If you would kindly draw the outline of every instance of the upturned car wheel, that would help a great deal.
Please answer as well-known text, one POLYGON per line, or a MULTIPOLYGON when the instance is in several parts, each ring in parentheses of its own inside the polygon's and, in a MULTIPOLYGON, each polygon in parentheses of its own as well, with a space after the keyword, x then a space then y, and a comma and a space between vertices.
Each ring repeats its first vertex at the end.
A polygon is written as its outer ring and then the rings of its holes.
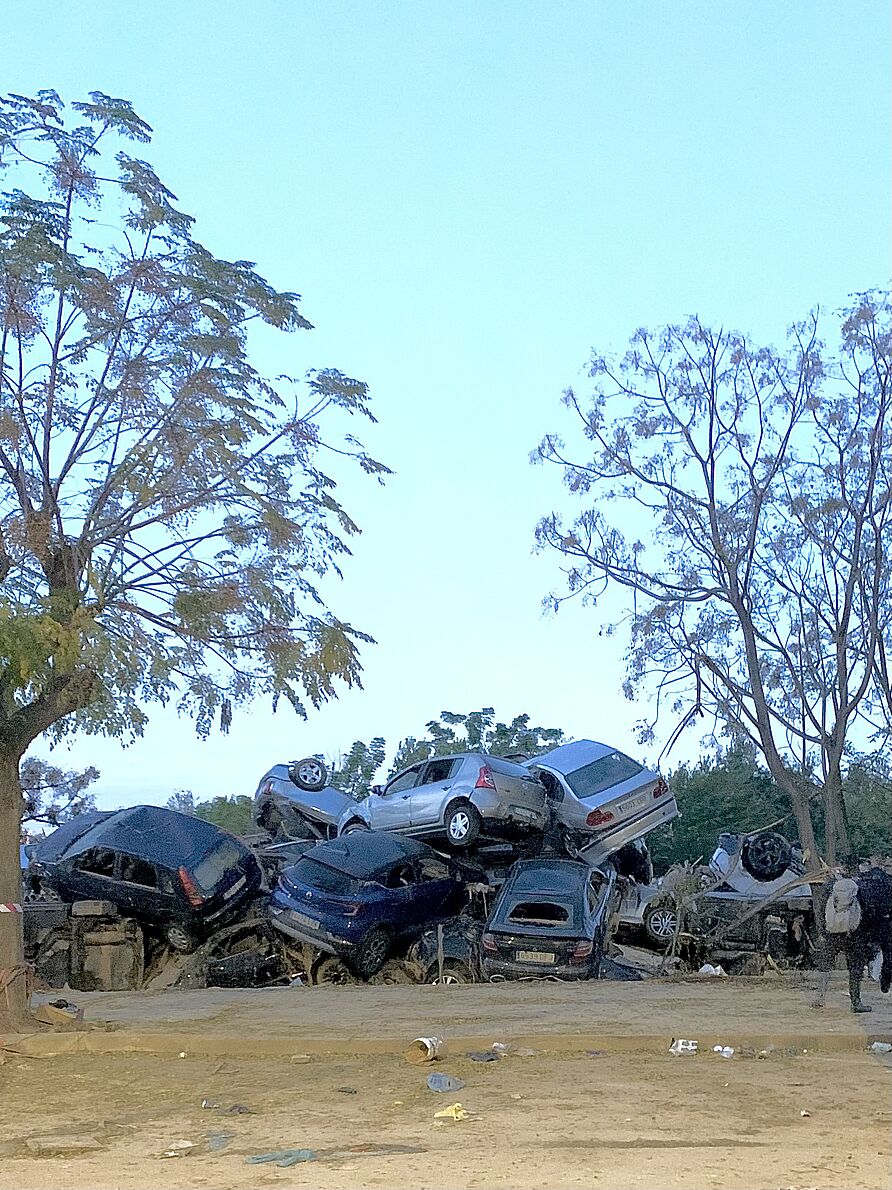
POLYGON ((293 762, 289 767, 289 776, 293 783, 303 790, 309 792, 318 792, 326 786, 328 779, 328 771, 326 765, 315 757, 310 757, 293 762))
POLYGON ((366 979, 377 973, 383 966, 387 958, 390 947, 390 936, 386 930, 380 927, 371 929, 357 946, 351 957, 350 966, 361 976, 366 979))
POLYGON ((678 931, 679 919, 676 910, 668 906, 658 906, 647 911, 643 922, 645 931, 649 939, 661 948, 667 948, 678 931))
POLYGON ((475 842, 480 832, 481 820, 479 813, 473 806, 466 802, 458 802, 448 808, 444 823, 446 837, 450 846, 459 849, 468 847, 475 842))
POLYGON ((472 983, 473 979, 470 969, 464 964, 458 961, 448 960, 443 962, 442 977, 439 973, 439 969, 437 965, 429 972, 425 982, 432 985, 464 985, 472 983))
POLYGON ((165 939, 173 949, 183 953, 191 953, 197 945, 196 941, 186 928, 178 923, 170 923, 165 930, 165 939))
POLYGON ((745 870, 758 881, 768 882, 778 879, 787 870, 792 858, 792 849, 788 840, 776 831, 762 831, 745 839, 741 851, 741 863, 745 870))

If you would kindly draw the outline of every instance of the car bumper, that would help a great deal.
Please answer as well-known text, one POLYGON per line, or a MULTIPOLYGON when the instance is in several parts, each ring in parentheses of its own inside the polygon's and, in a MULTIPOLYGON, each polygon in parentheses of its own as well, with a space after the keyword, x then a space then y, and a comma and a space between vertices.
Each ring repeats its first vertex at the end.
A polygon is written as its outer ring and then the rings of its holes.
POLYGON ((306 922, 298 919, 296 912, 273 902, 268 908, 270 922, 277 929, 295 940, 312 946, 327 953, 341 955, 348 954, 356 947, 353 941, 334 935, 320 925, 315 928, 306 922))
POLYGON ((484 977, 488 980, 498 980, 541 979, 545 978, 576 981, 596 978, 598 965, 590 962, 583 964, 563 964, 559 965, 520 963, 509 960, 483 959, 482 966, 484 977))
POLYGON ((592 842, 586 842, 584 835, 576 853, 577 857, 592 866, 599 866, 610 856, 627 844, 643 838, 657 828, 670 822, 679 816, 677 801, 674 796, 667 796, 645 813, 618 825, 614 830, 593 834, 592 842))

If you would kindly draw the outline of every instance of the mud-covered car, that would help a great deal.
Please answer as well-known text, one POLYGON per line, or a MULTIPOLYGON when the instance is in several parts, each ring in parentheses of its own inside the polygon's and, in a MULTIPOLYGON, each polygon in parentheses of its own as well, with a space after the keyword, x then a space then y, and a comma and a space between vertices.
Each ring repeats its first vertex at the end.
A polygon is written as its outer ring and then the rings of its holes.
POLYGON ((608 865, 602 870, 566 858, 519 861, 513 866, 493 906, 481 939, 483 975, 488 979, 546 977, 575 980, 597 978, 616 904, 616 872, 608 865))
POLYGON ((78 815, 31 848, 30 877, 68 902, 91 900, 111 902, 122 915, 140 920, 148 930, 161 934, 175 950, 192 951, 199 941, 237 914, 259 892, 263 878, 256 858, 244 844, 223 830, 196 817, 155 806, 138 806, 112 812, 94 812, 78 815))
POLYGON ((420 981, 425 983, 450 985, 467 984, 483 979, 480 944, 485 921, 466 913, 441 924, 440 928, 427 930, 410 949, 406 959, 417 970, 420 981))
POLYGON ((543 831, 550 820, 544 787, 530 771, 518 763, 477 752, 470 752, 435 758, 414 764, 395 776, 383 788, 375 786, 368 798, 347 808, 339 823, 339 834, 366 828, 423 838, 443 838, 454 850, 470 847, 481 834, 496 837, 543 831))
POLYGON ((555 821, 563 830, 568 852, 594 867, 600 866, 611 855, 677 817, 679 812, 676 800, 662 776, 608 745, 590 740, 577 740, 525 761, 524 765, 544 784, 555 821))
POLYGON ((294 762, 274 765, 261 779, 255 792, 252 813, 254 824, 277 839, 301 839, 321 841, 336 836, 338 822, 347 810, 356 804, 351 797, 328 785, 328 773, 325 764, 316 758, 307 758, 294 762))
POLYGON ((365 978, 375 974, 392 954, 401 953, 433 923, 455 916, 465 902, 465 878, 460 870, 420 842, 380 832, 362 831, 316 845, 294 864, 283 871, 267 907, 273 926, 299 943, 342 958, 353 971, 365 978))

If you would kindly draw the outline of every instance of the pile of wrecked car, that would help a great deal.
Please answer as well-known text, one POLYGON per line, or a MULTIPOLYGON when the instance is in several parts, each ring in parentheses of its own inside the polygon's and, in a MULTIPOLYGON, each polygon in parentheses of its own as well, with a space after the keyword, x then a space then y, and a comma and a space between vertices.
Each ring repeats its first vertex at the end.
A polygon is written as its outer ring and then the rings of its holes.
MULTIPOLYGON (((27 882, 56 899, 27 905, 25 926, 27 954, 46 983, 92 988, 186 985, 259 986, 280 983, 412 982, 455 983, 517 979, 581 980, 602 974, 616 929, 643 933, 652 945, 665 949, 721 926, 722 905, 755 900, 785 883, 796 860, 788 846, 772 859, 758 839, 724 837, 693 898, 672 898, 671 880, 655 884, 644 838, 679 814, 675 798, 661 776, 607 745, 581 739, 534 758, 499 758, 473 751, 412 764, 360 802, 329 786, 325 765, 315 757, 272 767, 260 781, 252 809, 258 834, 242 841, 197 818, 150 806, 79 815, 32 848, 27 882), (92 962, 84 962, 86 936, 98 937, 92 962)), ((756 911, 748 939, 732 938, 731 944, 764 949, 767 916, 756 911)), ((781 917, 799 907, 804 922, 804 886, 772 901, 781 917)))

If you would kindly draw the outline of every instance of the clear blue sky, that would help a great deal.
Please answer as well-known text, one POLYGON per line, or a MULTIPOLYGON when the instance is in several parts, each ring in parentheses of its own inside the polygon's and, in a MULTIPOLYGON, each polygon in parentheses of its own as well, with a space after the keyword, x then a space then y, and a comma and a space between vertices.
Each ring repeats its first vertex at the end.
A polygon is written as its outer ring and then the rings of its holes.
POLYGON ((835 308, 851 293, 890 278, 890 12, 884 0, 660 4, 633 0, 441 2, 255 0, 249 5, 161 0, 145 4, 47 2, 5 6, 3 90, 54 88, 70 99, 95 89, 127 97, 156 130, 148 156, 197 222, 197 235, 220 255, 253 259, 274 284, 299 291, 315 331, 262 349, 275 372, 333 365, 370 382, 379 423, 365 443, 397 472, 384 489, 350 480, 342 497, 364 530, 333 599, 338 612, 378 638, 365 652, 365 685, 302 721, 259 704, 238 717, 230 735, 198 744, 188 723, 156 712, 145 739, 124 752, 117 743, 87 740, 55 753, 64 765, 98 764, 102 804, 165 799, 178 786, 202 796, 252 792, 268 763, 311 752, 346 750, 354 739, 383 734, 392 748, 443 709, 465 711, 492 704, 501 718, 527 710, 536 722, 636 749, 631 726, 650 709, 626 704, 621 695, 623 641, 599 638, 600 614, 575 607, 543 619, 540 599, 559 579, 557 558, 531 555, 533 525, 562 497, 554 477, 526 460, 543 433, 562 427, 561 390, 580 381, 591 349, 619 350, 636 327, 696 314, 774 341, 815 303, 835 308))

